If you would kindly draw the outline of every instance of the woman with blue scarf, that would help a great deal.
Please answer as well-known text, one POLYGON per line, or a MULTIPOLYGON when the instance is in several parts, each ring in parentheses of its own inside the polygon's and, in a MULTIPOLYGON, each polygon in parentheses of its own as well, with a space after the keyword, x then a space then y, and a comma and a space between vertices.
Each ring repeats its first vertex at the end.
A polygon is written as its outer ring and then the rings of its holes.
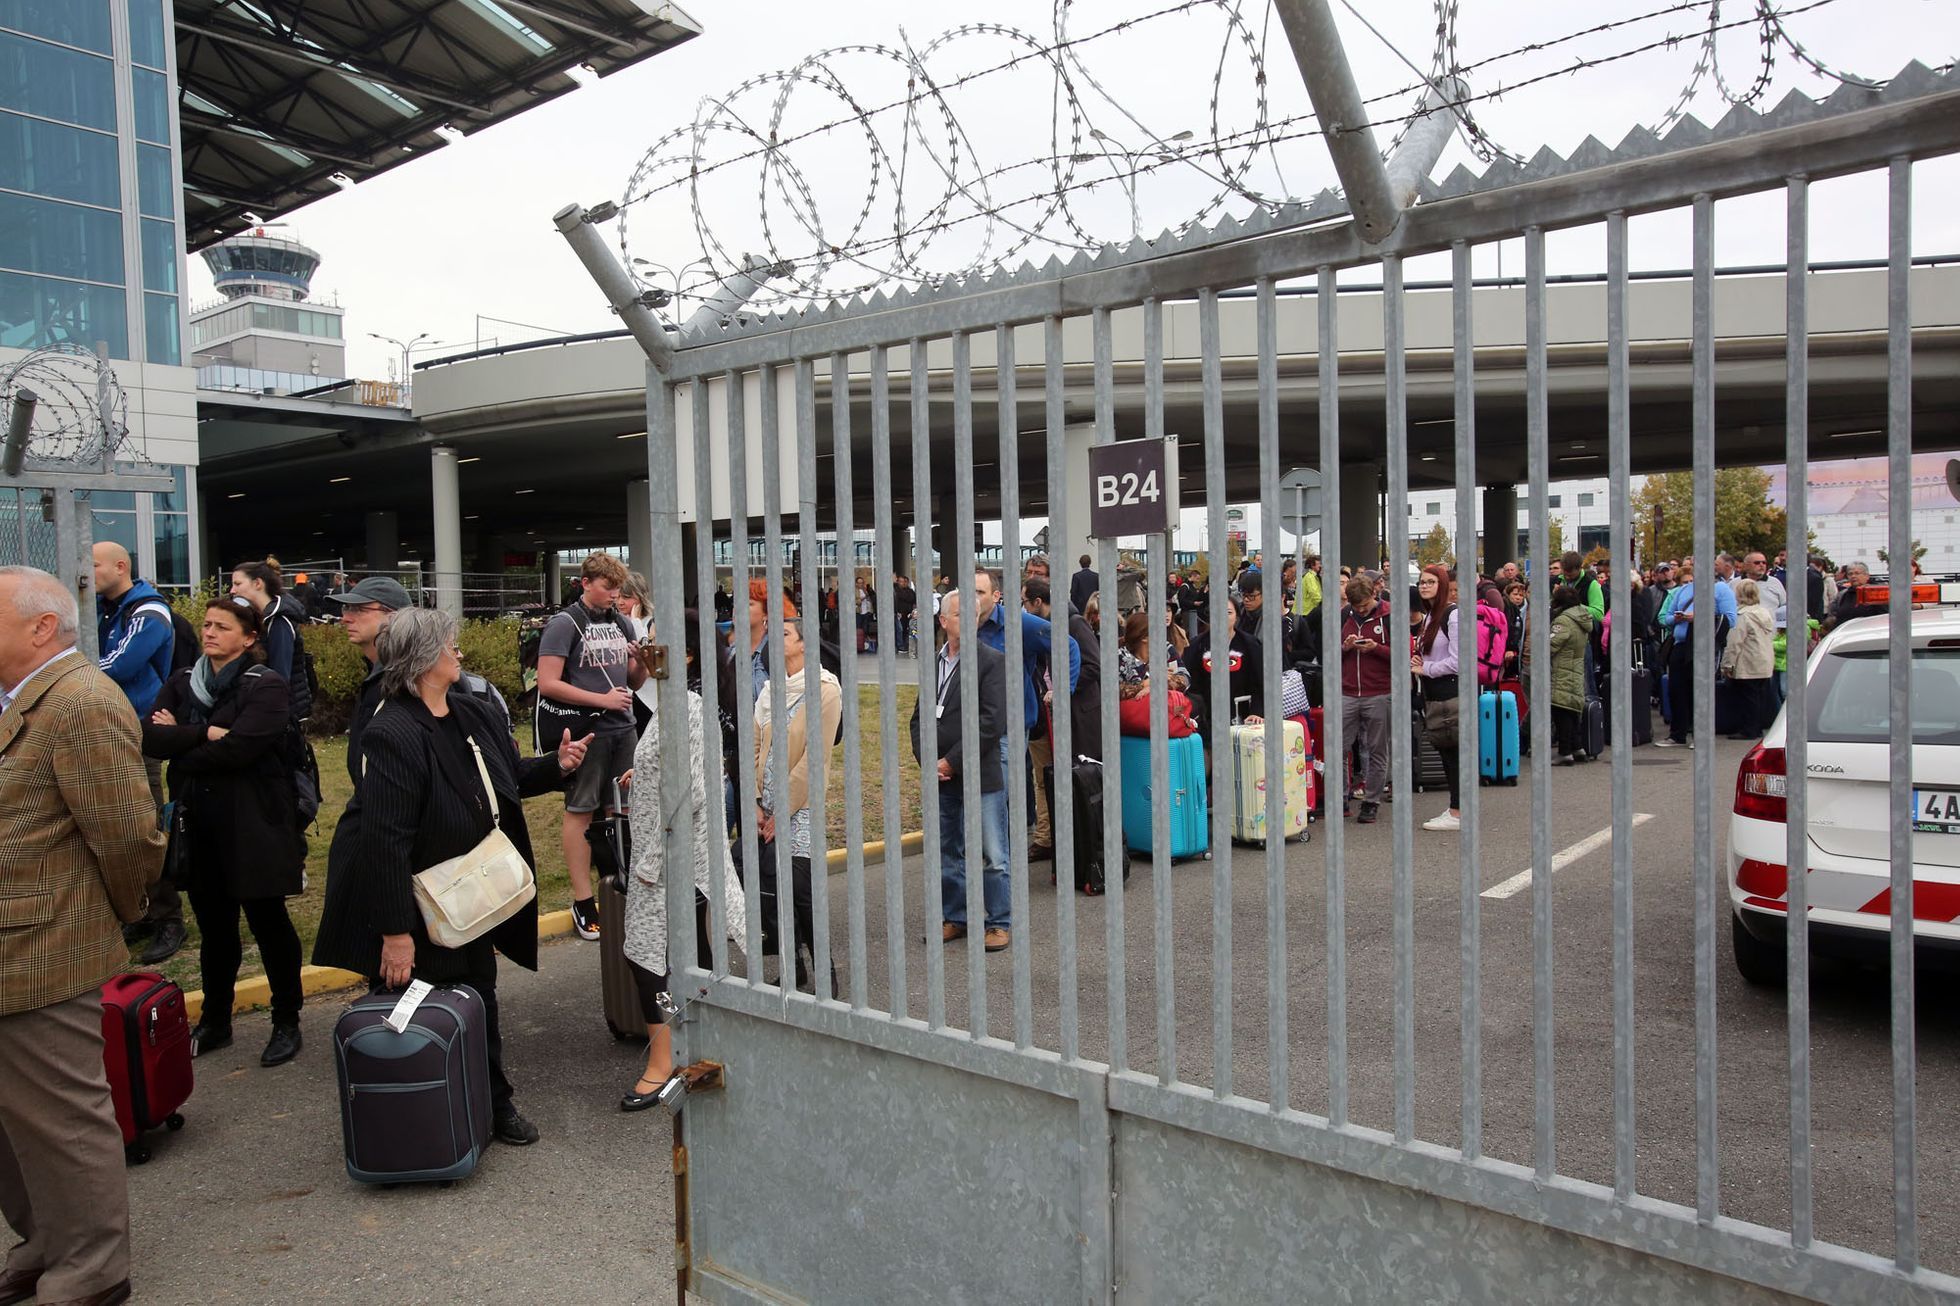
POLYGON ((167 761, 168 794, 184 815, 190 899, 201 934, 202 1014, 191 1036, 194 1057, 229 1046, 233 994, 242 955, 238 921, 241 908, 261 953, 271 992, 273 1032, 260 1060, 267 1067, 290 1061, 300 1050, 301 948, 283 899, 303 892, 305 849, 291 773, 281 747, 288 730, 289 692, 286 680, 264 664, 262 617, 250 600, 232 594, 207 603, 201 627, 202 657, 167 680, 143 729, 144 753, 167 761))

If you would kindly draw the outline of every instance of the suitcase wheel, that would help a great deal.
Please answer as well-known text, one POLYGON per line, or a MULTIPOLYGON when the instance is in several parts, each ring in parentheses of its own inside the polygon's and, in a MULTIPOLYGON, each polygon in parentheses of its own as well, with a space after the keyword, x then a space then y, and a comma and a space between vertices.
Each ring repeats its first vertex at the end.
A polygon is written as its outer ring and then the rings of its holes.
POLYGON ((124 1150, 125 1154, 126 1166, 138 1166, 146 1164, 152 1159, 152 1154, 147 1147, 139 1143, 126 1145, 124 1150))
POLYGON ((178 1113, 173 1113, 166 1117, 164 1124, 167 1129, 172 1132, 180 1131, 185 1126, 185 1121, 182 1115, 178 1113))

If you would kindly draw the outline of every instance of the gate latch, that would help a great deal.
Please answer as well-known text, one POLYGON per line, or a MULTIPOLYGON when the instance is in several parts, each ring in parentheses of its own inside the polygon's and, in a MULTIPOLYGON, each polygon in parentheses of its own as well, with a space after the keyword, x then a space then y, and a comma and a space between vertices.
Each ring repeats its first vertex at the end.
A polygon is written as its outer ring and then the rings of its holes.
POLYGON ((637 652, 649 678, 655 680, 666 680, 669 676, 669 646, 647 642, 637 645, 637 652))
POLYGON ((679 1116, 689 1094, 722 1089, 725 1085, 723 1065, 712 1061, 699 1061, 679 1070, 665 1082, 657 1096, 658 1104, 673 1115, 679 1116))

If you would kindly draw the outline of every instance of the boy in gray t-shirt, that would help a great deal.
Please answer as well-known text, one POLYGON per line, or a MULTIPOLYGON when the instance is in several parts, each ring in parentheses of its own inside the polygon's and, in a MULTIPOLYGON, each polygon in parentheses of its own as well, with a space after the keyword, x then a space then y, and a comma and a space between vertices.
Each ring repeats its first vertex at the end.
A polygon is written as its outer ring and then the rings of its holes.
POLYGON ((617 595, 629 576, 623 564, 608 554, 594 552, 581 566, 580 599, 552 617, 541 636, 538 665, 539 747, 552 747, 568 731, 574 739, 592 736, 586 757, 568 789, 561 835, 571 890, 574 925, 581 939, 599 938, 598 917, 591 877, 591 851, 586 835, 595 812, 608 806, 614 780, 632 768, 636 737, 632 710, 633 692, 645 679, 645 668, 633 654, 630 640, 616 610, 617 595))

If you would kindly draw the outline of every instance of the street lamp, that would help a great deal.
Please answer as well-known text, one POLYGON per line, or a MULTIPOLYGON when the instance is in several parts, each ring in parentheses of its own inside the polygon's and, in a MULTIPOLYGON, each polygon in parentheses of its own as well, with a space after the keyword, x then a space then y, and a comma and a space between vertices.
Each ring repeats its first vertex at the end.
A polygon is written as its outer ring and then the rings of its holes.
POLYGON ((402 362, 399 380, 405 387, 408 383, 410 355, 415 345, 430 338, 432 333, 425 331, 407 342, 370 331, 367 336, 393 345, 400 351, 402 362))
POLYGON ((1071 156, 1071 162, 1084 163, 1100 159, 1123 158, 1130 166, 1115 178, 1123 187, 1130 204, 1133 240, 1141 237, 1139 208, 1136 185, 1136 161, 1148 154, 1163 162, 1174 162, 1179 154, 1171 144, 1192 140, 1195 134, 1189 130, 1180 131, 1167 138, 1151 137, 1151 145, 1156 147, 1154 151, 1149 148, 1131 150, 1100 129, 1091 127, 1088 135, 1108 148, 1101 152, 1077 153, 1071 156))

